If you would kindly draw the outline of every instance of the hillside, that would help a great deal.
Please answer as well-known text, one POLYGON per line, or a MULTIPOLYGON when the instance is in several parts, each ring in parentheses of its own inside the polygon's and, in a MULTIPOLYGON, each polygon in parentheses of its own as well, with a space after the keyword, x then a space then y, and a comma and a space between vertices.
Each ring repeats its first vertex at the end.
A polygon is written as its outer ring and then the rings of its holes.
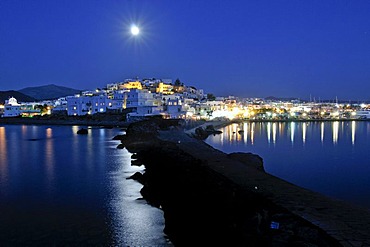
POLYGON ((34 98, 24 94, 17 91, 12 90, 10 91, 0 91, 0 104, 4 104, 5 102, 5 100, 7 100, 12 97, 16 98, 18 102, 31 102, 38 101, 34 98))
POLYGON ((29 87, 19 90, 19 92, 39 100, 56 99, 62 97, 73 95, 81 92, 81 90, 74 89, 61 86, 53 85, 55 84, 51 84, 49 85, 34 87, 29 87))

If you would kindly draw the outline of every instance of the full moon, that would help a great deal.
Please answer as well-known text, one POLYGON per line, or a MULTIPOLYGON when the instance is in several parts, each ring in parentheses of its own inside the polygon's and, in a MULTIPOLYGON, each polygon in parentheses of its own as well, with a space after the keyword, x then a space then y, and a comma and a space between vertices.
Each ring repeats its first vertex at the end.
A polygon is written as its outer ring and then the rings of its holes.
POLYGON ((134 24, 131 28, 131 31, 132 35, 136 36, 137 35, 138 35, 140 31, 139 28, 135 25, 134 24))

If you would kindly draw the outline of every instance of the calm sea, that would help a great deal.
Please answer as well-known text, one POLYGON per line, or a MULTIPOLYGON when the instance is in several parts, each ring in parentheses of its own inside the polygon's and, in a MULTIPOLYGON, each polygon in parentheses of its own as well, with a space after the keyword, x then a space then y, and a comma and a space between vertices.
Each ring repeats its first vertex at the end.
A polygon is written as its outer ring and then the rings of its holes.
POLYGON ((221 129, 222 134, 211 136, 207 138, 206 142, 216 148, 227 153, 236 152, 251 152, 257 154, 263 158, 265 170, 268 173, 300 186, 340 200, 370 208, 370 122, 357 121, 338 121, 336 122, 266 122, 233 124, 221 129))
POLYGON ((134 167, 130 165, 131 155, 127 150, 116 149, 119 142, 111 139, 118 134, 122 134, 119 129, 112 129, 90 128, 88 135, 76 135, 79 127, 57 126, 35 126, 7 125, 0 127, 0 245, 5 246, 24 245, 47 246, 170 246, 163 233, 164 223, 162 211, 150 206, 143 200, 137 200, 142 197, 139 192, 142 186, 135 181, 126 179, 137 171, 143 171, 144 167, 134 167))

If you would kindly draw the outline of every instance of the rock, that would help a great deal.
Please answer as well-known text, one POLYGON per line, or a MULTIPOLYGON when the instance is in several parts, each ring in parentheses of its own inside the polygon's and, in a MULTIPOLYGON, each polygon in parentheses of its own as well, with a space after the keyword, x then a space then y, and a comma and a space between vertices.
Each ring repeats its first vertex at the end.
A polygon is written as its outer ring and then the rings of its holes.
POLYGON ((265 172, 263 164, 263 159, 258 155, 252 153, 234 152, 236 153, 231 153, 227 155, 229 158, 242 162, 242 163, 252 167, 254 167, 259 170, 265 172))
POLYGON ((131 176, 126 179, 132 179, 137 181, 142 184, 144 184, 144 177, 142 173, 138 172, 135 173, 131 176))
POLYGON ((78 130, 77 133, 78 134, 88 134, 88 130, 84 128, 82 128, 78 130))
POLYGON ((122 143, 118 145, 117 148, 118 149, 123 149, 125 147, 124 144, 123 145, 122 143))
POLYGON ((134 166, 141 166, 142 164, 142 162, 141 161, 136 159, 137 160, 131 160, 131 165, 134 166))
POLYGON ((114 140, 120 140, 124 139, 124 136, 126 135, 116 135, 116 136, 111 139, 114 140))

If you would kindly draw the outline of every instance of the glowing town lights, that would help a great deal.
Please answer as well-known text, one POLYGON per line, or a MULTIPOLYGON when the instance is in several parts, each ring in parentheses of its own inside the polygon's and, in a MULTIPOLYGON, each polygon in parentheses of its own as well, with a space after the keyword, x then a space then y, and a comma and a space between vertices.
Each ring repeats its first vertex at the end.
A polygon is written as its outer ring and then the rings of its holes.
POLYGON ((355 116, 356 114, 356 112, 351 112, 351 116, 355 116))
POLYGON ((243 114, 243 116, 244 118, 249 117, 250 113, 248 110, 245 110, 243 114))

